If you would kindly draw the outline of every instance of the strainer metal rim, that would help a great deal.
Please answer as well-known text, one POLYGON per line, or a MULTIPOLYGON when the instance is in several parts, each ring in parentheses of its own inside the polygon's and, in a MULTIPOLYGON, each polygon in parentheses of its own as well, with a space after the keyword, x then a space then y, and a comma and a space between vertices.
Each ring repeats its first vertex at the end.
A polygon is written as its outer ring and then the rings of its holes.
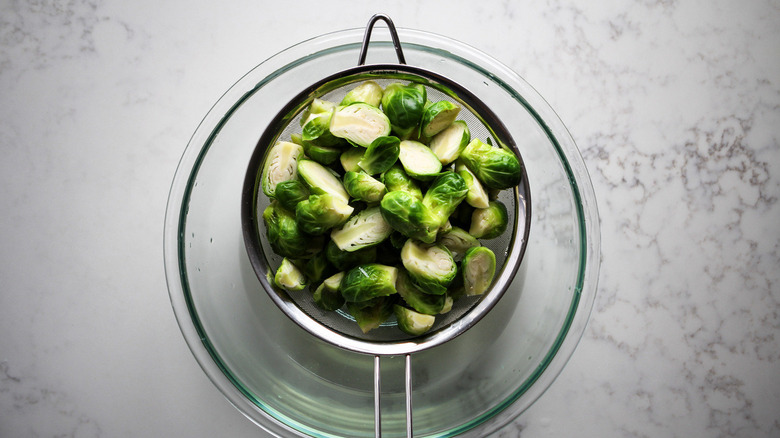
POLYGON ((243 187, 241 207, 242 230, 246 249, 251 264, 264 289, 279 308, 298 325, 311 334, 335 346, 354 352, 371 355, 390 356, 416 353, 436 346, 455 338, 472 327, 496 305, 508 288, 517 271, 525 253, 531 226, 531 205, 529 184, 524 162, 520 153, 503 123, 475 94, 445 76, 430 70, 404 64, 366 64, 346 69, 328 76, 305 88, 282 108, 267 126, 257 143, 248 164, 243 187), (266 276, 267 270, 261 246, 260 222, 258 218, 257 200, 260 184, 260 174, 267 150, 278 138, 282 130, 306 104, 323 93, 323 87, 341 86, 341 82, 349 78, 362 78, 366 75, 388 78, 399 77, 408 78, 403 74, 434 81, 427 84, 464 101, 472 112, 481 119, 486 119, 485 125, 500 144, 512 150, 520 161, 523 170, 521 184, 513 189, 516 207, 513 227, 517 228, 520 212, 523 216, 523 233, 516 232, 510 243, 505 263, 488 292, 462 316, 450 324, 435 331, 402 342, 387 342, 363 340, 340 333, 327 327, 302 310, 285 292, 273 287, 266 276), (516 206, 523 203, 522 211, 516 206), (450 88, 458 89, 454 95, 450 88), (496 130, 502 131, 497 136, 496 130))

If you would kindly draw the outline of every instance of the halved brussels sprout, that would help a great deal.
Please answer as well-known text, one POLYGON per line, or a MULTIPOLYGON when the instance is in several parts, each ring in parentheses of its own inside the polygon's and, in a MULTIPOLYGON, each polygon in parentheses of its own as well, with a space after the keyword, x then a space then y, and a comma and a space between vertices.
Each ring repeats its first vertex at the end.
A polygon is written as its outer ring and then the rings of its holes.
POLYGON ((330 132, 330 124, 333 111, 316 114, 311 114, 304 123, 301 136, 302 141, 315 143, 320 146, 335 146, 343 143, 343 139, 335 136, 330 132))
POLYGON ((492 239, 497 237, 504 233, 508 225, 508 213, 505 205, 499 201, 490 201, 488 208, 482 209, 475 209, 472 214, 471 223, 469 230, 469 234, 479 239, 492 239))
POLYGON ((312 114, 331 113, 335 109, 336 105, 334 102, 332 102, 317 98, 316 97, 304 111, 301 116, 300 124, 302 127, 312 114))
POLYGON ((384 219, 379 207, 372 207, 361 211, 352 216, 341 228, 335 229, 331 232, 331 238, 336 245, 343 251, 352 252, 365 247, 376 245, 389 237, 393 229, 384 219))
POLYGON ((446 301, 446 295, 438 295, 425 293, 410 279, 408 275, 403 269, 399 269, 397 274, 396 287, 397 291, 409 307, 420 313, 432 315, 441 313, 446 301))
POLYGON ((341 154, 339 159, 343 169, 346 172, 352 171, 355 172, 362 170, 358 163, 359 163, 363 156, 365 150, 359 147, 349 147, 344 150, 341 154))
POLYGON ((280 256, 292 258, 310 258, 318 252, 322 250, 323 243, 322 239, 313 238, 302 231, 297 224, 296 219, 294 214, 277 204, 271 204, 264 211, 262 215, 266 230, 267 239, 273 251, 280 256))
POLYGON ((452 308, 454 303, 454 299, 448 294, 446 295, 445 296, 445 301, 444 305, 439 313, 440 314, 445 314, 449 312, 452 308))
POLYGON ((451 125, 455 120, 461 108, 455 103, 448 101, 439 101, 426 107, 423 113, 421 121, 421 132, 424 137, 432 137, 451 125))
POLYGON ((376 246, 365 247, 355 251, 342 251, 332 239, 326 244, 325 255, 328 261, 337 269, 341 271, 345 271, 360 264, 375 262, 377 255, 376 246))
POLYGON ((489 204, 489 198, 487 193, 481 183, 473 174, 461 161, 456 164, 456 171, 463 179, 468 187, 468 191, 465 199, 468 204, 476 208, 487 208, 489 204))
POLYGON ((313 194, 329 194, 341 199, 346 203, 349 202, 349 196, 335 172, 314 161, 306 159, 301 159, 298 163, 297 170, 300 177, 313 194))
POLYGON ((376 138, 368 147, 358 164, 365 172, 371 175, 375 175, 387 171, 398 159, 400 151, 400 141, 397 137, 389 136, 376 138))
POLYGON ((358 172, 347 172, 344 176, 344 186, 347 192, 351 197, 371 203, 379 202, 387 191, 384 184, 362 171, 358 172))
POLYGON ((274 145, 269 152, 264 163, 262 174, 262 189, 265 194, 270 197, 274 197, 276 187, 279 182, 291 180, 295 179, 297 175, 297 165, 304 152, 300 145, 290 142, 281 141, 274 145))
POLYGON ((410 238, 401 250, 401 257, 403 265, 412 279, 425 293, 436 294, 440 295, 446 293, 448 287, 455 278, 457 271, 457 266, 450 252, 446 247, 438 245, 422 244, 410 238))
POLYGON ((444 224, 452 214, 458 206, 465 198, 468 192, 468 188, 462 177, 456 173, 451 171, 447 171, 439 175, 433 182, 424 195, 422 202, 438 225, 437 228, 444 224))
POLYGON ((344 276, 344 272, 340 272, 324 280, 314 291, 312 297, 316 305, 325 310, 330 311, 334 311, 340 308, 345 304, 345 300, 340 291, 340 285, 344 276))
POLYGON ((355 103, 353 104, 336 108, 331 118, 330 125, 330 131, 334 136, 345 139, 353 143, 363 147, 368 147, 376 138, 389 135, 390 133, 390 122, 385 114, 379 108, 363 103, 355 103))
POLYGON ((387 193, 382 199, 380 205, 381 213, 387 223, 395 230, 408 237, 420 240, 421 242, 431 243, 435 240, 437 231, 440 225, 437 221, 430 213, 423 203, 408 192, 399 190, 387 193))
POLYGON ((442 165, 446 165, 455 161, 471 140, 469 129, 465 121, 460 120, 455 121, 442 131, 434 136, 429 143, 429 147, 439 159, 442 165))
POLYGON ((312 195, 306 200, 299 203, 296 208, 296 220, 300 228, 305 232, 312 235, 320 235, 325 233, 332 228, 343 224, 350 216, 355 209, 347 204, 342 198, 328 194, 321 195, 312 195))
POLYGON ((421 119, 427 99, 427 92, 424 86, 420 84, 410 84, 406 85, 399 83, 392 83, 385 88, 381 102, 382 107, 390 122, 394 130, 401 135, 405 134, 417 127, 421 119))
POLYGON ((276 272, 274 278, 274 284, 279 287, 289 291, 298 291, 303 289, 307 286, 308 281, 302 271, 289 259, 285 257, 276 272))
POLYGON ((281 206, 291 211, 295 211, 296 206, 301 202, 308 199, 310 195, 309 191, 302 182, 296 179, 294 180, 284 181, 277 183, 275 191, 275 197, 281 206))
POLYGON ((461 228, 453 226, 450 231, 438 235, 437 243, 447 248, 451 253, 456 262, 461 260, 467 250, 473 247, 477 247, 481 245, 477 238, 471 235, 461 228))
POLYGON ((345 273, 340 286, 341 293, 347 302, 364 302, 378 297, 396 294, 396 290, 397 268, 389 266, 373 263, 369 263, 356 266, 345 273))
POLYGON ((463 278, 465 294, 469 296, 480 295, 487 291, 491 284, 495 273, 496 265, 496 260, 495 255, 488 247, 476 247, 468 249, 461 264, 461 269, 463 278))
POLYGON ((431 180, 442 171, 442 165, 437 156, 433 153, 429 147, 419 142, 410 140, 400 141, 399 159, 404 169, 408 175, 419 180, 424 181, 431 180))
POLYGON ((362 302, 359 303, 347 302, 346 307, 347 312, 354 317, 362 332, 366 333, 373 329, 377 328, 384 322, 392 316, 393 312, 393 307, 395 304, 397 295, 385 296, 376 298, 364 303, 362 302))
POLYGON ((394 307, 394 311, 398 324, 399 329, 413 336, 419 336, 429 331, 433 326, 435 322, 435 317, 432 315, 420 313, 405 307, 396 304, 394 307))
POLYGON ((365 103, 375 107, 379 107, 383 95, 383 91, 380 85, 373 81, 370 80, 362 83, 348 92, 341 102, 341 105, 346 106, 355 103, 365 103))
POLYGON ((417 199, 422 200, 422 191, 415 181, 404 171, 402 166, 396 164, 382 174, 382 181, 385 185, 388 192, 401 190, 409 193, 417 199))
POLYGON ((484 143, 478 139, 473 139, 460 155, 460 158, 466 166, 487 188, 496 189, 504 189, 516 186, 519 184, 522 178, 522 169, 518 158, 511 152, 502 148, 489 145, 484 143))

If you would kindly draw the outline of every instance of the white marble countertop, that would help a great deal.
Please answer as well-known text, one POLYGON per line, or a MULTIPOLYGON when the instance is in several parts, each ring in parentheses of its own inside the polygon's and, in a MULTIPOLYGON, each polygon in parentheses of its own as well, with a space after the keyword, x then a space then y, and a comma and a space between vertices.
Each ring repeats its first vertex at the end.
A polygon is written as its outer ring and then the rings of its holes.
POLYGON ((687 0, 579 2, 553 0, 541 2, 346 2, 222 2, 81 0, 40 1, 7 0, 0 2, 0 336, 0 437, 139 437, 267 436, 232 407, 201 371, 181 336, 168 299, 162 259, 163 220, 170 182, 189 137, 211 106, 232 83, 261 61, 296 42, 327 32, 362 27, 373 12, 388 12, 398 26, 431 31, 468 43, 509 65, 546 97, 576 139, 592 177, 601 214, 602 264, 599 289, 590 323, 568 366, 541 399, 497 436, 504 437, 776 437, 780 435, 780 51, 780 3, 774 1, 687 0))

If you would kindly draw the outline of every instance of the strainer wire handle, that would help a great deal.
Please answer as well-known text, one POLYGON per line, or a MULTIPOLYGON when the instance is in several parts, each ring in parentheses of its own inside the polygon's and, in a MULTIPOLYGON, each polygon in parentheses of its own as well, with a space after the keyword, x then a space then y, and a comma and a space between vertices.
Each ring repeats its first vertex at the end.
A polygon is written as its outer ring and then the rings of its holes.
MULTIPOLYGON (((407 438, 413 438, 412 413, 412 384, 411 361, 411 354, 405 354, 405 390, 406 412, 406 426, 407 438)), ((375 436, 377 438, 381 438, 381 387, 380 356, 375 354, 374 361, 374 382, 375 436)))
POLYGON ((359 55, 358 65, 361 66, 365 64, 369 44, 374 24, 379 20, 383 20, 387 24, 398 60, 400 64, 406 64, 405 57, 404 57, 400 42, 396 29, 390 17, 384 14, 376 14, 371 17, 366 27, 364 37, 359 55))

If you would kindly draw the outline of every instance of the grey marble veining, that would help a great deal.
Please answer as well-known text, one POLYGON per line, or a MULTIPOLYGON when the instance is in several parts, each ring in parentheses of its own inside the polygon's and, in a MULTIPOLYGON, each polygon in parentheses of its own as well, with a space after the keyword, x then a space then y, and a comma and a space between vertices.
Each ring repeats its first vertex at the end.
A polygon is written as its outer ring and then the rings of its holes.
POLYGON ((258 62, 297 42, 333 30, 362 26, 372 13, 385 10, 399 26, 428 30, 466 42, 509 65, 537 89, 556 110, 578 144, 593 181, 601 214, 602 264, 599 289, 588 329, 566 368, 540 400, 495 437, 594 437, 775 437, 780 435, 780 102, 780 4, 775 1, 714 1, 500 2, 436 1, 405 3, 333 1, 325 12, 319 2, 304 1, 299 8, 272 1, 232 3, 72 1, 0 2, 0 234, 0 436, 263 436, 261 431, 227 403, 200 370, 182 340, 168 300, 162 264, 161 238, 167 191, 183 149, 197 124, 224 90, 258 62))

